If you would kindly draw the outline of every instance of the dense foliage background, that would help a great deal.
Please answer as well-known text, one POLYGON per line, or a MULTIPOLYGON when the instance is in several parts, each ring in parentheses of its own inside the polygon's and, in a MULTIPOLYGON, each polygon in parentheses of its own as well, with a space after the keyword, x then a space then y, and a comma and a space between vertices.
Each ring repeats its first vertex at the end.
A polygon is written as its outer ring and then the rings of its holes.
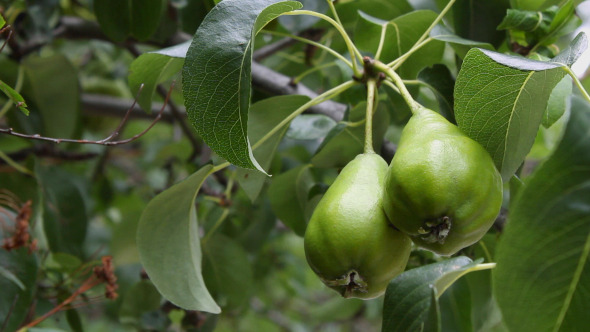
MULTIPOLYGON (((361 83, 293 119, 253 152, 259 163, 272 177, 255 170, 231 166, 208 174, 214 165, 221 165, 235 141, 200 134, 217 125, 188 118, 185 106, 198 101, 186 76, 201 67, 199 49, 227 41, 216 25, 196 39, 202 44, 187 53, 188 44, 207 14, 220 0, 75 0, 17 1, 0 0, 0 91, 0 237, 0 331, 12 331, 29 324, 29 331, 169 331, 360 331, 413 330, 426 322, 440 321, 442 331, 582 331, 590 300, 590 228, 589 155, 590 107, 561 66, 571 66, 586 48, 586 36, 573 34, 582 21, 575 13, 580 0, 457 0, 422 48, 396 69, 415 98, 459 125, 469 136, 505 129, 505 139, 486 144, 505 180, 505 204, 491 231, 479 242, 450 259, 419 249, 413 250, 406 273, 392 283, 387 296, 367 301, 343 299, 321 283, 305 262, 302 234, 316 204, 342 167, 363 150, 365 91, 361 83), (461 126, 477 118, 477 111, 490 115, 487 125, 469 130, 461 126), (514 130, 512 117, 530 113, 532 119, 514 130), (201 298, 210 297, 212 302, 195 310, 193 291, 201 298), (420 314, 395 306, 406 300, 418 306, 420 314), (477 264, 498 262, 495 271, 478 271, 477 264), (464 76, 494 73, 477 81, 457 78, 460 71, 464 76), (486 57, 485 49, 518 57, 486 57), (199 236, 193 240, 181 226, 186 224, 199 236), (188 303, 180 308, 160 295, 188 303), (497 117, 490 116, 507 105, 514 106, 497 117), (220 315, 204 309, 219 305, 220 315), (34 320, 49 312, 53 314, 39 322, 34 320), (41 140, 34 135, 65 140, 41 140)), ((349 79, 354 72, 330 52, 303 39, 327 45, 349 59, 348 48, 334 27, 312 16, 279 16, 255 36, 252 67, 252 102, 247 125, 249 142, 255 144, 302 104, 349 79)), ((340 20, 363 54, 374 55, 383 30, 387 41, 381 57, 385 63, 405 55, 450 1, 442 0, 335 0, 340 20)), ((374 148, 388 161, 392 159, 401 131, 411 114, 400 95, 383 84, 373 126, 374 148)), ((327 1, 301 1, 306 9, 332 16, 327 1)), ((222 110, 232 91, 211 91, 222 110)), ((219 79, 214 77, 200 87, 210 89, 219 79)), ((251 159, 236 157, 247 168, 251 159)), ((581 83, 590 86, 590 80, 581 74, 581 83)), ((425 330, 438 330, 427 323, 425 330)))

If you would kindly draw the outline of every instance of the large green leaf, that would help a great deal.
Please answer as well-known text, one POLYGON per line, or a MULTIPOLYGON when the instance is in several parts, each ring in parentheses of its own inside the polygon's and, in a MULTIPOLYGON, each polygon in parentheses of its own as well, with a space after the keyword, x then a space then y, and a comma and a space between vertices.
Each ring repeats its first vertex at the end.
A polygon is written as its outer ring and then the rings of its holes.
POLYGON ((137 242, 141 261, 151 280, 162 295, 168 300, 182 308, 217 313, 222 312, 209 293, 204 283, 201 271, 201 261, 202 257, 195 206, 194 202, 198 191, 212 169, 212 165, 207 165, 183 181, 173 186, 161 193, 150 201, 141 216, 137 234, 137 242))
POLYGON ((348 25, 355 22, 358 17, 358 12, 359 10, 372 16, 384 20, 390 20, 414 10, 407 0, 398 0, 394 1, 388 0, 357 0, 355 1, 338 1, 337 10, 343 24, 348 25))
MULTIPOLYGON (((278 96, 265 99, 252 105, 249 110, 248 126, 249 130, 248 134, 249 140, 255 144, 261 139, 271 130, 295 110, 305 103, 310 100, 309 97, 297 95, 291 95, 289 96, 278 96)), ((262 189, 264 183, 269 177, 255 170, 240 168, 237 171, 237 178, 241 186, 252 201, 256 200, 262 189)), ((263 169, 268 171, 278 146, 289 126, 286 125, 278 131, 257 148, 253 153, 263 169)))
POLYGON ((551 157, 526 181, 526 186, 520 190, 511 207, 510 215, 497 250, 497 269, 493 277, 495 293, 507 326, 514 331, 585 331, 588 326, 584 319, 590 310, 590 238, 590 134, 590 104, 577 97, 573 97, 571 116, 562 140, 551 157))
POLYGON ((43 120, 44 134, 48 136, 62 138, 72 138, 79 118, 79 103, 80 93, 77 70, 67 58, 61 54, 58 54, 47 57, 39 57, 35 56, 27 58, 23 63, 35 104, 40 112, 43 120))
MULTIPOLYGON (((418 10, 402 15, 390 21, 383 21, 369 16, 361 12, 361 18, 358 20, 354 35, 357 46, 362 50, 375 54, 379 44, 382 26, 386 24, 386 34, 383 49, 380 60, 387 63, 397 58, 409 50, 416 42, 437 17, 436 13, 429 10, 418 10)), ((418 72, 425 67, 432 65, 440 61, 444 50, 444 43, 437 40, 433 40, 424 46, 407 59, 398 71, 402 77, 415 78, 418 72)))
POLYGON ((440 315, 438 300, 445 291, 449 287, 462 276, 477 269, 478 261, 474 262, 467 257, 461 256, 413 269, 405 272, 391 281, 387 288, 383 310, 383 321, 382 330, 387 332, 394 331, 415 331, 423 329, 427 331, 439 330, 440 323, 438 319, 440 315))
POLYGON ((542 123, 545 128, 551 127, 556 121, 560 119, 565 112, 568 105, 569 98, 572 92, 572 79, 569 77, 564 77, 555 87, 548 101, 547 109, 544 113, 542 123))
POLYGON ((253 156, 248 136, 248 112, 251 90, 251 65, 254 36, 269 22, 283 13, 301 8, 301 3, 293 1, 263 0, 250 1, 226 0, 219 3, 207 16, 199 28, 187 53, 183 70, 183 92, 189 118, 203 140, 219 155, 230 162, 240 167, 264 171, 253 156))
POLYGON ((469 136, 481 144, 489 152, 502 175, 503 180, 507 181, 518 168, 531 148, 544 114, 550 94, 555 86, 566 74, 559 63, 530 60, 479 49, 472 49, 466 56, 457 79, 455 89, 455 116, 458 126, 469 136))

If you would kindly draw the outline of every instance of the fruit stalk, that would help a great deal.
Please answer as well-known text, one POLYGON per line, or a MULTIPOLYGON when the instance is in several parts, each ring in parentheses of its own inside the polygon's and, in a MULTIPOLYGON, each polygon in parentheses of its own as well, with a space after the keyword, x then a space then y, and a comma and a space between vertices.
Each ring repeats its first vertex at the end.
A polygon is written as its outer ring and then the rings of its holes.
POLYGON ((374 153, 373 144, 372 133, 373 135, 372 127, 373 119, 373 115, 375 107, 376 91, 376 81, 373 79, 369 79, 367 82, 367 98, 365 126, 365 140, 364 153, 374 153))

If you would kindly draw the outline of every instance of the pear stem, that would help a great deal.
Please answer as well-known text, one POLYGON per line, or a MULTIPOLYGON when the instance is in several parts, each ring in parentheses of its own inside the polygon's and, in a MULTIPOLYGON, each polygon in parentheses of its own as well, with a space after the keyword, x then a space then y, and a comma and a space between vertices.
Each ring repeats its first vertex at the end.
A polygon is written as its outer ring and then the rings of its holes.
POLYGON ((403 81, 399 75, 391 68, 385 64, 377 60, 374 60, 373 67, 377 70, 384 73, 388 78, 392 80, 399 90, 399 92, 406 102, 410 108, 413 114, 414 114, 423 107, 419 103, 415 101, 410 93, 407 89, 403 81))
POLYGON ((376 81, 373 79, 369 79, 367 82, 367 100, 366 107, 365 130, 365 140, 364 153, 375 153, 373 147, 373 138, 372 140, 373 132, 372 127, 374 110, 375 110, 376 89, 376 81))

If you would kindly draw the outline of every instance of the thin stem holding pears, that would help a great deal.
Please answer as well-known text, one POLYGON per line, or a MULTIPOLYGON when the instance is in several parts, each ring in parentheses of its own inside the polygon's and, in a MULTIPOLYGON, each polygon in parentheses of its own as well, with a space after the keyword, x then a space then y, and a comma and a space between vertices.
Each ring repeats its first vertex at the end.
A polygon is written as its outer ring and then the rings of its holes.
POLYGON ((375 108, 375 102, 377 90, 376 85, 376 81, 373 79, 369 79, 367 82, 367 102, 366 107, 365 130, 365 140, 364 153, 375 153, 373 147, 373 129, 372 131, 373 116, 375 108))
POLYGON ((413 113, 417 113, 416 112, 423 107, 419 103, 415 101, 410 93, 407 89, 400 76, 391 68, 387 65, 379 61, 374 61, 373 65, 376 70, 384 73, 388 78, 392 80, 399 90, 400 93, 410 108, 413 113))

